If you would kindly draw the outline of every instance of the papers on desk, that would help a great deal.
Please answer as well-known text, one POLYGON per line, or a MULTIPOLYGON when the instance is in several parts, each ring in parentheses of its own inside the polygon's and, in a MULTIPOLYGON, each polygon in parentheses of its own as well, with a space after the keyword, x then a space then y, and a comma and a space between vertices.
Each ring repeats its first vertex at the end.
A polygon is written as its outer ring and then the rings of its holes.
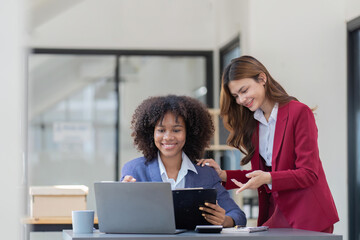
POLYGON ((239 227, 227 228, 223 228, 222 233, 250 233, 255 232, 266 231, 268 230, 268 226, 261 226, 257 227, 239 227))

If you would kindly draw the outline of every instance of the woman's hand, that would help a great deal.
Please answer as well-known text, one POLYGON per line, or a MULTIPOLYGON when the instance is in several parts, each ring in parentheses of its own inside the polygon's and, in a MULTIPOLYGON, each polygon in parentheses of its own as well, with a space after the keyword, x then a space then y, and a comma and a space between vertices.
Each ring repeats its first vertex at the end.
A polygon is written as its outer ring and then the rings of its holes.
POLYGON ((270 172, 266 172, 259 170, 257 170, 246 174, 247 179, 248 178, 250 178, 247 183, 244 184, 234 179, 231 179, 236 185, 240 187, 241 188, 237 190, 236 193, 237 194, 241 192, 246 189, 256 189, 260 187, 261 185, 266 184, 271 184, 272 182, 272 180, 270 172))
POLYGON ((219 204, 214 204, 206 202, 205 201, 205 205, 206 206, 198 208, 202 211, 204 211, 204 213, 202 214, 206 220, 210 223, 214 225, 221 225, 224 227, 232 227, 234 226, 234 222, 232 218, 228 216, 225 215, 225 210, 218 205, 219 204))
POLYGON ((129 175, 126 175, 122 181, 123 182, 136 182, 136 179, 129 175))
POLYGON ((206 165, 207 166, 209 166, 215 169, 215 170, 223 182, 226 182, 227 178, 227 176, 226 171, 221 169, 219 165, 212 159, 199 159, 197 163, 198 166, 202 166, 202 167, 206 165))

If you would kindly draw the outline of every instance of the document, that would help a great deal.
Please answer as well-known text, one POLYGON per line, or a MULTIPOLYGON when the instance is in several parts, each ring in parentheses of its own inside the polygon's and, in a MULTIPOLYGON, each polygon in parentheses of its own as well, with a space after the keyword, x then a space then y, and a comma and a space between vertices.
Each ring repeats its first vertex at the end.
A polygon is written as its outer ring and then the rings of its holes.
POLYGON ((239 227, 227 228, 223 228, 222 233, 250 233, 255 232, 266 231, 268 230, 268 226, 261 226, 257 227, 239 227))

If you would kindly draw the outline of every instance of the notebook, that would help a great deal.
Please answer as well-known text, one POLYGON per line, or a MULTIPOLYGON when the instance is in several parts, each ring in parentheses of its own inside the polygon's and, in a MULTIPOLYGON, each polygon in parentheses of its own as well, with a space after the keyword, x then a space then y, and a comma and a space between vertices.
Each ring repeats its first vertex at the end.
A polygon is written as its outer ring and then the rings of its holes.
POLYGON ((176 228, 186 229, 190 230, 194 230, 197 225, 212 225, 206 221, 202 215, 202 211, 198 207, 203 206, 205 202, 209 202, 215 204, 216 202, 217 193, 216 189, 193 189, 189 189, 173 190, 173 196, 175 211, 175 216, 176 228))
POLYGON ((160 182, 136 182, 132 183, 112 182, 96 182, 94 185, 98 223, 100 232, 109 233, 143 233, 166 234, 173 234, 185 231, 186 230, 176 230, 172 194, 170 183, 160 182))
POLYGON ((267 226, 249 227, 236 227, 238 226, 231 228, 224 228, 222 231, 222 233, 250 233, 264 231, 266 231, 270 228, 267 226))

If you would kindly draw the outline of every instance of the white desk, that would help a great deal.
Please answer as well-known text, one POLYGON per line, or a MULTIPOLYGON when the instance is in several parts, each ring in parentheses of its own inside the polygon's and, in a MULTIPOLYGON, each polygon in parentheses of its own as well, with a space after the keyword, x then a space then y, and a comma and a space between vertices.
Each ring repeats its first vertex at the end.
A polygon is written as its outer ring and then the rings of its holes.
POLYGON ((244 239, 257 240, 328 240, 342 240, 342 236, 324 233, 309 231, 294 229, 269 229, 268 231, 252 233, 223 233, 213 234, 197 233, 193 231, 170 235, 166 234, 106 234, 96 231, 92 234, 73 234, 72 230, 63 230, 63 240, 120 240, 124 239, 139 240, 147 240, 151 239, 170 240, 176 239, 177 240, 186 240, 193 239, 200 240, 215 239, 238 240, 244 239))

